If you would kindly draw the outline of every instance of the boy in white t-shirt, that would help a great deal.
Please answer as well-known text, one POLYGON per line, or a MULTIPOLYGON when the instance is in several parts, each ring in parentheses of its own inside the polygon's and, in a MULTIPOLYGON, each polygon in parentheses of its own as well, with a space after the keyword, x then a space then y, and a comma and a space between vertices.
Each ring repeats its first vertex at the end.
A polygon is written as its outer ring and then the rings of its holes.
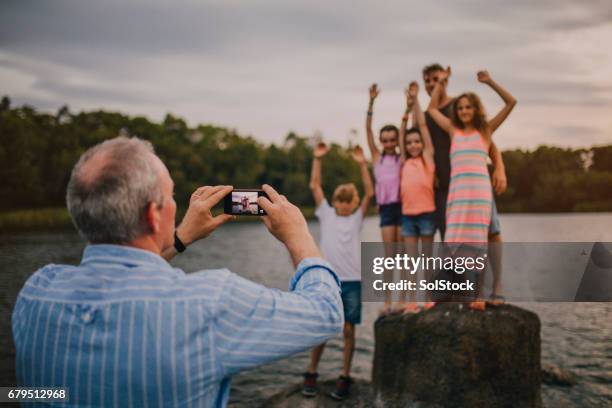
MULTIPOLYGON (((359 163, 365 192, 361 205, 357 189, 353 183, 339 185, 334 191, 331 207, 325 198, 321 185, 321 159, 330 149, 323 143, 319 143, 314 150, 314 157, 311 175, 310 188, 314 197, 316 208, 315 215, 319 218, 321 233, 320 247, 324 257, 333 267, 341 281, 342 297, 345 321, 344 326, 344 360, 342 372, 331 395, 334 399, 343 400, 348 394, 351 381, 350 370, 355 344, 355 325, 361 323, 361 287, 360 264, 360 232, 368 206, 374 194, 374 189, 363 151, 359 146, 355 147, 352 154, 354 160, 359 163)), ((301 394, 307 397, 315 397, 316 390, 317 367, 326 343, 312 349, 310 365, 304 376, 304 386, 301 394)))

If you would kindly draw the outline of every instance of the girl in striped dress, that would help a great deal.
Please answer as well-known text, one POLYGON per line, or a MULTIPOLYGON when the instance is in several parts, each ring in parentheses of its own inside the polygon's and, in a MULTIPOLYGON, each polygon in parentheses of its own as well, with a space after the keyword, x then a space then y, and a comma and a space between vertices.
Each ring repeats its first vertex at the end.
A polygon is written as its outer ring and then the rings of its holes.
MULTIPOLYGON (((468 92, 457 97, 452 108, 452 114, 450 120, 437 109, 439 97, 447 83, 451 72, 449 67, 443 74, 432 94, 428 111, 437 124, 451 135, 451 178, 447 202, 445 242, 460 244, 470 243, 473 248, 483 247, 487 243, 492 204, 492 189, 487 167, 487 161, 492 135, 508 116, 516 104, 515 98, 492 79, 487 71, 480 71, 477 75, 479 82, 489 85, 505 102, 504 107, 491 120, 487 120, 485 112, 479 97, 475 93, 468 92)), ((469 305, 476 309, 483 310, 485 306, 484 301, 478 299, 469 305)))

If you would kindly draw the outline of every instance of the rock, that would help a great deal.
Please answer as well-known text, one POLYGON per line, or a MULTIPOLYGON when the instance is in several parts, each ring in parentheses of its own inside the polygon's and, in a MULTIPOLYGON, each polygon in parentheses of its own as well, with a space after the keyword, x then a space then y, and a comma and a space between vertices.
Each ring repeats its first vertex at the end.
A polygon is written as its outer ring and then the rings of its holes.
POLYGON ((364 380, 358 379, 351 385, 351 391, 349 396, 346 400, 339 402, 332 399, 328 394, 335 389, 335 379, 328 380, 319 382, 319 392, 316 398, 304 398, 301 394, 302 384, 296 384, 289 387, 285 390, 273 396, 263 403, 262 407, 267 408, 363 408, 373 406, 372 391, 370 383, 364 380))
POLYGON ((536 314, 511 305, 489 306, 485 312, 473 311, 462 305, 454 303, 442 303, 428 311, 412 315, 381 317, 375 324, 375 349, 372 384, 376 405, 387 407, 436 407, 541 407, 540 322, 536 314))
POLYGON ((577 384, 576 378, 574 374, 557 366, 551 364, 547 364, 542 367, 542 380, 544 384, 569 387, 577 384))

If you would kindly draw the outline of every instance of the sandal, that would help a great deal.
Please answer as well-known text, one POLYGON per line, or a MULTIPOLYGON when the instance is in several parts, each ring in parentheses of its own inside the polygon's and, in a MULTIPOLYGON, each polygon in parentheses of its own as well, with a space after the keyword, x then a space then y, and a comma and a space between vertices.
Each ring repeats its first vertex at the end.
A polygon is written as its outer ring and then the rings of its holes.
POLYGON ((421 310, 419 306, 415 303, 414 302, 410 302, 403 308, 402 313, 403 314, 415 314, 420 312, 421 310))
POLYGON ((493 306, 499 306, 506 303, 506 300, 504 296, 502 295, 495 294, 491 294, 490 298, 491 299, 487 301, 487 303, 493 306))
POLYGON ((385 303, 382 309, 379 310, 379 316, 387 316, 392 314, 393 313, 393 309, 391 303, 385 303))
POLYGON ((468 303, 468 308, 475 311, 485 311, 486 307, 486 303, 484 300, 480 299, 474 301, 472 301, 468 303))

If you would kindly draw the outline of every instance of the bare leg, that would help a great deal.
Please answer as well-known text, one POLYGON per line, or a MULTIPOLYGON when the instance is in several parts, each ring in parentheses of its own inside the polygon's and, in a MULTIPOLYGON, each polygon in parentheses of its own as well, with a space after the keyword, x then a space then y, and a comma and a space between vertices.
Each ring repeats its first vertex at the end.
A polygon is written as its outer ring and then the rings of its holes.
POLYGON ((477 285, 475 295, 476 299, 468 303, 468 307, 473 310, 482 311, 486 310, 486 302, 483 300, 482 291, 484 283, 484 276, 486 269, 478 274, 476 285, 477 285))
MULTIPOLYGON (((418 307, 416 303, 416 295, 414 291, 402 291, 401 293, 402 299, 405 303, 404 308, 404 313, 415 313, 419 311, 418 307)), ((418 237, 404 237, 404 241, 406 252, 409 257, 418 257, 418 237)), ((403 270, 403 277, 401 278, 411 281, 415 281, 417 276, 418 270, 417 272, 411 271, 407 271, 403 270)))
POLYGON ((350 372, 352 360, 354 352, 355 344, 355 325, 345 322, 344 327, 343 333, 344 337, 343 362, 343 366, 342 375, 346 377, 350 377, 350 372))
POLYGON ((499 304, 503 303, 503 298, 500 299, 501 294, 501 290, 502 250, 502 239, 501 234, 489 235, 489 246, 488 255, 493 272, 493 277, 492 304, 499 304))
POLYGON ((320 359, 323 353, 325 347, 325 343, 315 347, 311 350, 311 354, 310 363, 308 370, 308 373, 313 374, 317 373, 317 370, 320 359))
MULTIPOLYGON (((421 236, 422 252, 426 258, 432 257, 433 249, 433 242, 434 236, 421 236)), ((426 297, 424 307, 426 311, 436 304, 432 301, 431 293, 427 290, 425 297, 426 297)), ((424 268, 425 278, 430 283, 433 271, 424 268)))
POLYGON ((468 307, 473 310, 484 311, 486 307, 486 303, 483 299, 482 293, 482 289, 484 285, 484 271, 480 273, 479 272, 477 280, 476 299, 468 304, 468 307))
MULTIPOLYGON (((399 227, 395 226, 386 226, 381 228, 381 232, 383 241, 385 245, 385 257, 394 257, 393 244, 398 243, 399 235, 399 227)), ((385 300, 383 308, 380 314, 389 314, 392 310, 391 303, 392 305, 392 292, 388 290, 385 293, 385 300)), ((394 270, 386 270, 383 274, 384 282, 392 282, 394 277, 394 270)))

